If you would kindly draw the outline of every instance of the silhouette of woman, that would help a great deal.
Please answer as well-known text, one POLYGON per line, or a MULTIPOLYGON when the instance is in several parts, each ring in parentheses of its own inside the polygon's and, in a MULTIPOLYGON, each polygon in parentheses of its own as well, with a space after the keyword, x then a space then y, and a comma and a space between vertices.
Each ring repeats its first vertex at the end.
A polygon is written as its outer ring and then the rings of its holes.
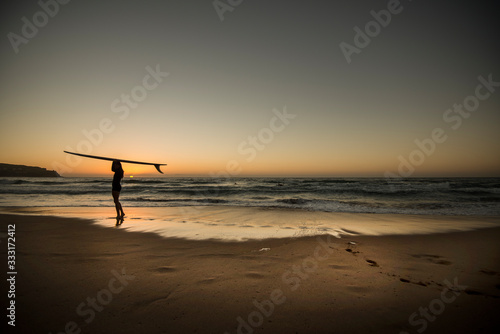
POLYGON ((121 180, 124 176, 124 172, 122 168, 121 162, 117 160, 114 160, 112 164, 112 168, 111 169, 114 173, 114 175, 112 183, 112 194, 114 201, 117 214, 117 219, 119 218, 123 218, 125 215, 121 204, 119 201, 119 197, 121 189, 121 180))

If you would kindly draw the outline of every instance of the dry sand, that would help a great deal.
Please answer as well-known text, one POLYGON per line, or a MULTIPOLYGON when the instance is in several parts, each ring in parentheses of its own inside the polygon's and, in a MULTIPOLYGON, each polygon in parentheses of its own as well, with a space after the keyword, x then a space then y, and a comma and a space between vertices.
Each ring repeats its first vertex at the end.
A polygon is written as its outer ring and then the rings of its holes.
MULTIPOLYGON (((15 333, 298 333, 491 333, 500 328, 500 228, 442 234, 403 236, 346 236, 340 239, 329 236, 277 239, 242 242, 191 241, 180 239, 164 238, 152 233, 131 232, 98 226, 86 220, 44 216, 0 215, 1 232, 5 233, 8 224, 16 224, 16 322, 15 333)), ((6 238, 0 239, 2 257, 6 263, 6 238)), ((5 311, 7 286, 2 285, 2 301, 5 311)))

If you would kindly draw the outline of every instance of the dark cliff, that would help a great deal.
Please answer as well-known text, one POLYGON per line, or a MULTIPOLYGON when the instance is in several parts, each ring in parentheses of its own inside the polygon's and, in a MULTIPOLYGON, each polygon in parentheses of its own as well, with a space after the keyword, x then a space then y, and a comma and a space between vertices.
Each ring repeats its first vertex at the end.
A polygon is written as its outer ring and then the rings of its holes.
POLYGON ((28 166, 8 164, 0 163, 0 177, 61 177, 56 171, 48 170, 44 168, 28 166))

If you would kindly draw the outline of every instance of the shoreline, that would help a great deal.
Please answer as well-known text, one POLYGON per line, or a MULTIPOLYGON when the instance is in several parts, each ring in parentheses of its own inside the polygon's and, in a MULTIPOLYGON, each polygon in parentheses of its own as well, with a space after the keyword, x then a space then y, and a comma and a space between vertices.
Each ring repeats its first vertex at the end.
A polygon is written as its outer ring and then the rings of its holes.
MULTIPOLYGON (((262 333, 401 332, 416 333, 425 326, 425 333, 452 332, 457 333, 476 332, 489 333, 500 327, 496 311, 500 305, 500 227, 463 232, 420 235, 378 236, 344 236, 341 240, 328 235, 246 241, 242 242, 165 238, 153 233, 128 232, 118 228, 105 228, 85 219, 73 219, 61 217, 0 214, 2 233, 8 224, 16 224, 16 261, 19 268, 16 282, 17 330, 27 332, 122 333, 262 333)), ((2 257, 7 255, 2 241, 2 257)))
POLYGON ((1 207, 0 213, 27 215, 40 215, 89 219, 101 226, 112 227, 117 225, 128 231, 153 232, 165 237, 174 237, 192 240, 205 240, 215 239, 227 241, 238 241, 323 235, 331 235, 338 238, 346 236, 421 235, 466 231, 471 231, 483 228, 500 227, 500 216, 461 216, 358 213, 324 212, 277 208, 219 206, 189 206, 185 207, 127 207, 124 221, 114 218, 114 208, 110 207, 1 207))

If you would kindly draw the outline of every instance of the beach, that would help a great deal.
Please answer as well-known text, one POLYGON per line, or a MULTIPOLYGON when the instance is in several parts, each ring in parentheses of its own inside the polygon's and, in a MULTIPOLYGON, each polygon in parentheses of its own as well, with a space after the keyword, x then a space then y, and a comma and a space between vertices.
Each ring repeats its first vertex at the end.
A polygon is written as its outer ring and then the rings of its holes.
MULTIPOLYGON (((126 230, 127 218, 120 227, 108 218, 108 227, 82 214, 83 220, 62 216, 38 215, 32 214, 0 214, 2 237, 7 231, 7 225, 14 224, 16 240, 15 315, 15 333, 345 333, 491 333, 500 328, 497 318, 500 300, 500 228, 484 228, 446 233, 385 235, 327 234, 241 241, 219 240, 194 240, 164 237, 157 233, 126 230)), ((6 238, 1 238, 2 258, 7 259, 6 238)), ((138 208, 134 214, 145 216, 148 208, 138 208)))

